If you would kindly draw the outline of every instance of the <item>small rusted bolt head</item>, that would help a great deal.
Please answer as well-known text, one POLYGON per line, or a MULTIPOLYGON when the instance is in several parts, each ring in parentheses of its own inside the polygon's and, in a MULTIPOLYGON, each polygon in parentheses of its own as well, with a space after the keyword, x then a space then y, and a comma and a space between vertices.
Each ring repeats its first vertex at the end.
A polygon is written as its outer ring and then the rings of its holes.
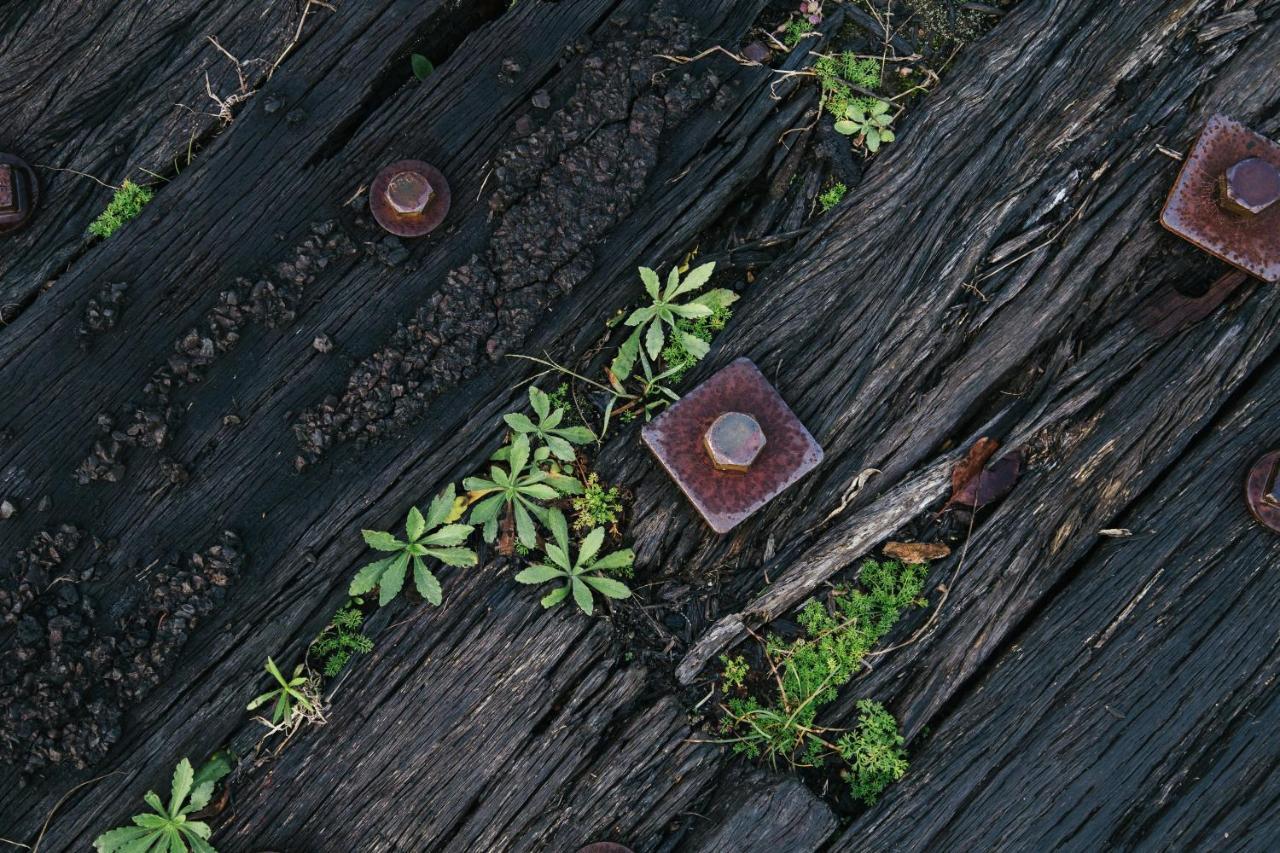
POLYGON ((1280 533, 1280 450, 1265 454, 1251 469, 1246 480, 1246 498, 1250 510, 1258 521, 1276 533, 1280 533))
POLYGON ((420 237, 430 232, 440 225, 448 214, 451 202, 451 192, 448 182, 439 170, 427 163, 415 160, 403 160, 388 165, 376 175, 370 187, 369 202, 371 211, 378 224, 390 233, 402 237, 420 237))
POLYGON ((1227 170, 1221 181, 1220 190, 1222 207, 1234 212, 1249 215, 1258 215, 1280 199, 1280 170, 1270 163, 1257 157, 1242 159, 1227 170))
POLYGON ((713 464, 717 469, 727 471, 746 472, 765 446, 766 438, 762 429, 756 419, 750 415, 738 412, 727 412, 716 418, 705 433, 704 444, 713 464))
POLYGON ((434 195, 434 191, 426 176, 414 171, 404 171, 393 175, 387 185, 386 196, 389 203, 396 212, 404 215, 419 214, 424 211, 434 195))
POLYGON ((16 230, 26 224, 31 217, 37 201, 38 189, 34 172, 21 160, 10 155, 0 154, 0 233, 16 230))

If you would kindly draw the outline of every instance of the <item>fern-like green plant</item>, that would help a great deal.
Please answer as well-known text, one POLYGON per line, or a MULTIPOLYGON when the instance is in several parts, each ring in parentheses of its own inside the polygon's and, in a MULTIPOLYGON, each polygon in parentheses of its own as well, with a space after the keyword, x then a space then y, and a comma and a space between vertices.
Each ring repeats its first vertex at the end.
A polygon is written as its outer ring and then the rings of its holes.
POLYGON ((878 702, 866 699, 858 701, 859 720, 857 728, 837 739, 837 752, 850 764, 849 779, 851 794, 868 806, 873 805, 886 787, 904 776, 909 767, 903 738, 895 718, 878 702))
POLYGON ((256 697, 247 706, 247 710, 252 711, 274 699, 274 703, 270 724, 275 725, 292 720, 296 707, 315 713, 316 707, 307 693, 308 677, 304 674, 305 666, 300 663, 295 669, 292 677, 286 679, 269 655, 265 665, 266 671, 275 679, 279 686, 256 697))
POLYGON ((681 279, 678 266, 672 266, 665 289, 661 288, 658 274, 650 268, 640 267, 639 272, 652 304, 637 309, 626 318, 625 324, 635 328, 619 348, 610 368, 613 379, 622 383, 630 376, 642 344, 650 359, 657 360, 664 346, 668 327, 673 335, 678 335, 686 351, 696 360, 705 356, 709 349, 707 342, 679 328, 677 318, 690 320, 712 316, 714 305, 726 306, 737 300, 737 294, 725 289, 712 290, 686 303, 677 303, 675 299, 700 289, 709 281, 715 266, 714 262, 695 267, 681 279))
POLYGON ((155 791, 148 791, 143 798, 153 812, 132 816, 133 826, 113 829, 97 837, 94 842, 95 850, 101 853, 215 853, 216 849, 207 842, 212 832, 206 823, 189 819, 189 815, 207 807, 218 775, 211 778, 202 772, 203 780, 195 785, 195 774, 189 760, 184 757, 175 769, 171 785, 171 795, 167 808, 155 791))
POLYGON ((556 458, 565 461, 573 461, 576 455, 573 446, 587 444, 595 439, 594 433, 586 426, 560 426, 566 414, 563 408, 552 408, 550 397, 538 388, 530 386, 528 392, 531 405, 538 420, 534 421, 522 413, 512 413, 504 415, 504 420, 513 431, 540 440, 556 458))
POLYGON ((535 563, 516 575, 516 581, 527 584, 537 584, 563 579, 565 584, 542 597, 541 603, 546 609, 558 605, 571 594, 579 608, 589 616, 593 613, 593 591, 614 599, 622 599, 631 596, 631 590, 620 581, 605 576, 603 572, 631 567, 635 554, 629 549, 622 549, 596 558, 605 536, 603 528, 593 528, 580 543, 576 557, 571 557, 567 521, 560 509, 552 508, 546 512, 547 527, 551 531, 554 541, 545 543, 545 551, 548 562, 535 563))
POLYGON ((582 486, 575 478, 542 470, 538 465, 549 458, 549 448, 539 448, 537 452, 531 452, 528 435, 517 433, 508 447, 502 449, 495 457, 507 462, 506 470, 497 465, 491 466, 490 477, 468 477, 462 485, 479 500, 472 508, 469 519, 472 524, 482 525, 484 540, 491 543, 497 538, 499 516, 508 506, 514 513, 518 542, 530 550, 538 545, 534 517, 545 519, 545 508, 538 502, 553 500, 563 494, 581 494, 582 486))
POLYGON ((402 590, 408 569, 412 563, 415 588, 422 597, 437 607, 442 602, 442 592, 438 579, 427 567, 424 559, 429 557, 451 566, 475 566, 479 559, 474 551, 461 547, 472 531, 472 526, 465 524, 445 524, 454 505, 455 487, 451 484, 431 501, 425 517, 416 506, 410 508, 405 526, 407 540, 400 540, 389 532, 362 530, 363 539, 371 548, 391 554, 361 568, 349 584, 349 596, 362 596, 377 587, 379 591, 379 606, 385 606, 402 590))

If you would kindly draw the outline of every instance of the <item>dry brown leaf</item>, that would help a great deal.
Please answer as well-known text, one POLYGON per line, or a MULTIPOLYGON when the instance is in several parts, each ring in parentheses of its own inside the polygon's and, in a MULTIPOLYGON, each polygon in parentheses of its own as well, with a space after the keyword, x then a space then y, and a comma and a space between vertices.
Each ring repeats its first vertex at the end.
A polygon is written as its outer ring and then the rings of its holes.
POLYGON ((950 555, 951 549, 943 543, 918 543, 888 542, 882 549, 883 556, 910 564, 924 564, 934 560, 942 559, 950 555))

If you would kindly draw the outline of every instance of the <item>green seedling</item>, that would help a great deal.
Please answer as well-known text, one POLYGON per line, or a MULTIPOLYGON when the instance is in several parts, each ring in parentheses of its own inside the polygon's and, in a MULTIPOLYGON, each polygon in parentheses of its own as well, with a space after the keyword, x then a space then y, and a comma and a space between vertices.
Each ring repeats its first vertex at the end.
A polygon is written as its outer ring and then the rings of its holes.
POLYGON ((828 212, 842 201, 847 191, 846 185, 842 182, 837 182, 821 194, 818 198, 819 203, 824 213, 828 212))
POLYGON ((292 678, 285 679, 272 658, 268 657, 265 666, 266 671, 275 679, 279 686, 258 696, 248 704, 247 710, 253 711, 265 704, 274 700, 274 705, 270 722, 272 726, 290 722, 299 708, 309 713, 317 713, 317 709, 309 693, 308 686, 309 678, 304 674, 306 665, 300 664, 295 668, 292 678))
POLYGON ((528 435, 516 434, 509 447, 499 453, 500 461, 507 461, 507 470, 497 465, 491 466, 489 478, 469 477, 462 484, 478 501, 472 508, 469 521, 483 526, 484 541, 493 542, 497 537, 499 516, 508 507, 514 512, 518 541, 531 550, 538 546, 534 517, 543 518, 546 510, 540 502, 557 499, 561 494, 576 494, 581 492, 581 485, 575 478, 542 470, 538 465, 549 457, 549 448, 539 448, 539 453, 531 453, 528 435))
POLYGON ((656 360, 662 351, 669 327, 672 334, 678 335, 687 352, 696 360, 705 356, 709 349, 707 342, 679 329, 677 325, 677 318, 689 320, 711 317, 715 303, 726 307, 738 298, 731 290, 712 290, 686 303, 677 303, 675 299, 701 289, 710 279, 716 264, 708 263, 692 269, 681 279, 678 266, 672 266, 665 289, 661 288, 658 274, 650 268, 639 267, 640 276, 653 303, 635 310, 624 322, 635 329, 619 348, 610 368, 611 379, 620 383, 629 379, 642 346, 651 360, 656 360))
POLYGON ((573 526, 577 530, 586 531, 593 527, 616 524, 622 511, 622 502, 619 489, 615 486, 606 488, 601 482, 598 473, 592 472, 587 475, 583 494, 573 499, 572 504, 575 514, 573 526))
POLYGON ((603 528, 593 528, 580 544, 576 558, 571 556, 567 521, 561 511, 552 507, 546 514, 547 526, 554 540, 545 544, 547 563, 535 563, 516 575, 516 581, 527 584, 537 584, 560 580, 565 584, 542 597, 541 603, 546 609, 558 605, 571 594, 578 607, 589 616, 594 612, 593 591, 612 599, 624 599, 631 595, 630 589, 620 581, 604 576, 604 572, 629 568, 634 560, 634 554, 629 548, 596 557, 605 537, 603 528))
POLYGON ((420 54, 415 53, 411 55, 411 64, 414 75, 419 81, 425 80, 434 70, 434 65, 428 58, 420 54))
POLYGON ((851 105, 847 108, 844 118, 835 122, 834 129, 841 134, 858 137, 859 141, 871 152, 876 152, 882 143, 888 144, 896 139, 890 127, 894 118, 889 113, 890 106, 887 102, 878 100, 866 110, 861 105, 851 105))
POLYGON ((310 650, 318 659, 323 660, 323 672, 326 677, 331 678, 337 675, 353 655, 371 652, 373 648, 373 641, 361 632, 364 617, 360 609, 353 604, 348 604, 338 610, 324 630, 312 644, 310 650))
POLYGON ((352 580, 348 590, 350 596, 362 596, 377 587, 379 591, 379 606, 384 606, 394 599, 403 587, 408 568, 412 564, 415 587, 421 596, 433 605, 440 605, 442 598, 440 583, 424 562, 428 557, 450 566, 475 566, 478 561, 476 553, 461 546, 472 532, 471 524, 445 524, 452 511, 455 498, 455 487, 451 484, 433 499, 425 516, 415 507, 411 507, 405 524, 406 540, 400 540, 389 532, 362 530, 363 539, 371 548, 391 554, 361 568, 352 580))
POLYGON ((571 462, 577 457, 572 445, 583 445, 595 440, 595 434, 585 426, 561 426, 565 416, 565 408, 552 408, 550 396, 532 385, 528 392, 531 406, 538 419, 536 423, 523 413, 512 413, 504 415, 504 420, 514 432, 540 440, 557 459, 571 462))
POLYGON ((173 773, 170 799, 167 807, 153 790, 146 792, 144 800, 153 812, 132 816, 133 826, 113 829, 97 837, 93 845, 99 853, 217 853, 208 842, 212 830, 203 822, 189 819, 189 815, 204 809, 209 803, 216 781, 229 771, 229 766, 220 772, 206 772, 207 766, 201 770, 201 777, 198 781, 188 758, 183 758, 173 773))

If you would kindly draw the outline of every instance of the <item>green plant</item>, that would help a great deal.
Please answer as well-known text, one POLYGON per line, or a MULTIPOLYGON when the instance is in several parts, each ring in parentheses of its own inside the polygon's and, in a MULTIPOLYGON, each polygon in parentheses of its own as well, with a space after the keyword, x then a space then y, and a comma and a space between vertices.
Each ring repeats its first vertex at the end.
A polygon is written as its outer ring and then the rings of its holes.
POLYGON ((536 423, 523 413, 504 414, 504 420, 514 432, 539 439, 557 459, 573 462, 576 456, 572 446, 587 444, 595 439, 594 433, 584 426, 560 426, 565 416, 565 408, 552 408, 550 397, 538 388, 530 386, 528 393, 531 405, 538 419, 536 423))
POLYGON ((904 776, 908 768, 904 741, 895 718, 878 702, 864 699, 858 702, 859 720, 857 727, 837 740, 836 747, 840 755, 850 766, 848 777, 852 796, 863 801, 867 806, 873 805, 886 787, 904 776))
POLYGON ((616 551, 596 558, 604 539, 604 529, 597 527, 592 529, 579 545, 576 558, 571 557, 567 522, 561 510, 553 508, 546 512, 547 526, 555 540, 544 545, 548 563, 535 563, 516 575, 516 581, 527 584, 537 584, 563 579, 565 584, 544 596, 540 602, 546 609, 559 604, 571 594, 579 608, 589 616, 593 613, 593 591, 614 599, 622 599, 631 596, 629 588, 620 581, 603 576, 603 572, 632 566, 634 555, 630 549, 616 551))
POLYGON ((847 191, 846 185, 842 182, 838 182, 819 195, 818 200, 824 213, 828 212, 842 201, 847 191))
POLYGON ((745 679, 749 671, 749 666, 744 657, 738 656, 731 658, 726 655, 720 655, 720 661, 723 667, 722 674, 722 680, 726 688, 742 688, 745 684, 745 679))
POLYGON ((837 119, 844 118, 849 107, 858 106, 868 110, 877 99, 868 94, 881 86, 881 67, 879 62, 873 59, 860 59, 849 51, 832 56, 820 56, 813 66, 813 71, 819 82, 823 108, 837 119))
POLYGON ((841 134, 858 137, 859 141, 871 152, 876 152, 882 143, 890 143, 896 138, 890 127, 894 118, 889 113, 890 105, 884 101, 877 100, 868 110, 859 105, 850 105, 844 114, 844 118, 835 122, 834 129, 841 134))
POLYGON ((106 208, 89 226, 89 234, 103 238, 109 237, 124 224, 137 216, 145 205, 153 199, 153 191, 146 187, 140 186, 127 179, 115 191, 112 199, 106 208))
POLYGON ((787 24, 783 32, 782 41, 789 47, 795 47, 801 40, 815 31, 813 26, 807 19, 801 18, 792 18, 787 24))
POLYGON ((190 761, 184 757, 175 768, 171 784, 171 795, 167 808, 154 791, 147 791, 144 800, 153 812, 132 816, 133 826, 113 829, 97 837, 93 844, 98 853, 185 853, 189 850, 195 853, 217 853, 208 841, 212 830, 204 822, 188 819, 190 815, 208 806, 216 781, 229 771, 206 773, 207 766, 201 770, 201 779, 197 780, 190 761))
POLYGON ((264 668, 278 683, 278 687, 258 696, 248 704, 247 709, 251 711, 273 700, 275 701, 270 721, 271 725, 287 724, 293 721, 295 713, 299 708, 313 714, 318 712, 311 693, 309 679, 305 674, 305 664, 299 664, 295 669, 292 677, 286 680, 273 660, 269 655, 264 668))
POLYGON ((584 531, 596 526, 616 524, 622 511, 622 503, 619 489, 615 485, 607 488, 601 483, 598 473, 590 472, 583 484, 583 494, 572 499, 572 506, 576 514, 573 525, 575 529, 584 531))
POLYGON ((610 371, 614 380, 624 382, 630 377, 642 344, 649 358, 656 360, 662 351, 666 338, 666 327, 680 339, 688 353, 697 361, 708 353, 708 343, 678 328, 677 317, 688 320, 709 317, 713 314, 712 304, 727 306, 737 299, 737 295, 728 290, 712 290, 686 303, 676 304, 676 298, 700 289, 708 282, 716 264, 708 263, 692 269, 681 279, 678 266, 672 266, 665 289, 661 288, 658 274, 650 268, 642 267, 638 270, 652 304, 634 310, 624 322, 635 329, 622 344, 611 365, 610 371))
POLYGON ((434 71, 434 65, 428 58, 420 54, 415 53, 411 55, 411 64, 414 75, 421 82, 434 71))
POLYGON ((508 464, 506 471, 496 465, 490 467, 490 478, 472 477, 465 479, 463 485, 478 501, 471 509, 470 523, 483 525, 484 540, 491 543, 497 538, 499 516, 508 506, 514 514, 518 540, 528 549, 538 546, 533 516, 545 517, 545 508, 538 502, 556 499, 559 495, 580 493, 581 485, 575 478, 542 470, 538 465, 549 456, 549 448, 541 448, 531 455, 528 435, 516 434, 508 448, 504 448, 494 457, 508 464))
POLYGON ((442 594, 438 580, 425 564, 424 557, 430 557, 450 566, 475 566, 478 560, 474 551, 460 547, 470 534, 473 527, 466 524, 444 524, 453 509, 455 490, 451 484, 433 499, 425 516, 415 507, 411 507, 405 525, 407 540, 403 541, 388 532, 362 530, 363 539, 371 548, 392 554, 360 568, 350 584, 349 595, 360 596, 377 587, 379 591, 379 606, 385 606, 401 591, 409 566, 412 562, 415 587, 421 596, 435 606, 442 602, 442 594))
POLYGON ((682 318, 677 318, 677 330, 685 334, 671 336, 662 352, 663 364, 672 371, 670 379, 674 383, 680 381, 686 372, 701 359, 689 352, 684 343, 686 333, 709 345, 716 333, 723 330, 733 312, 718 299, 707 301, 713 312, 709 316, 690 320, 682 318))
POLYGON ((833 589, 833 610, 813 599, 803 607, 798 620, 806 636, 790 642, 771 635, 765 642, 765 658, 777 689, 775 699, 767 705, 754 696, 729 698, 722 726, 735 750, 752 757, 766 756, 774 765, 780 759, 797 766, 820 766, 831 755, 858 754, 848 748, 861 742, 856 738, 830 741, 830 729, 815 724, 818 709, 836 699, 839 689, 861 669, 866 654, 892 627, 908 607, 923 603, 920 597, 927 572, 926 566, 867 560, 858 577, 864 590, 841 584, 833 589))
POLYGON ((326 627, 311 645, 310 651, 319 659, 323 660, 323 672, 326 677, 331 678, 337 675, 354 654, 369 653, 373 648, 373 641, 361 632, 364 616, 360 609, 353 603, 348 603, 336 612, 326 627))

